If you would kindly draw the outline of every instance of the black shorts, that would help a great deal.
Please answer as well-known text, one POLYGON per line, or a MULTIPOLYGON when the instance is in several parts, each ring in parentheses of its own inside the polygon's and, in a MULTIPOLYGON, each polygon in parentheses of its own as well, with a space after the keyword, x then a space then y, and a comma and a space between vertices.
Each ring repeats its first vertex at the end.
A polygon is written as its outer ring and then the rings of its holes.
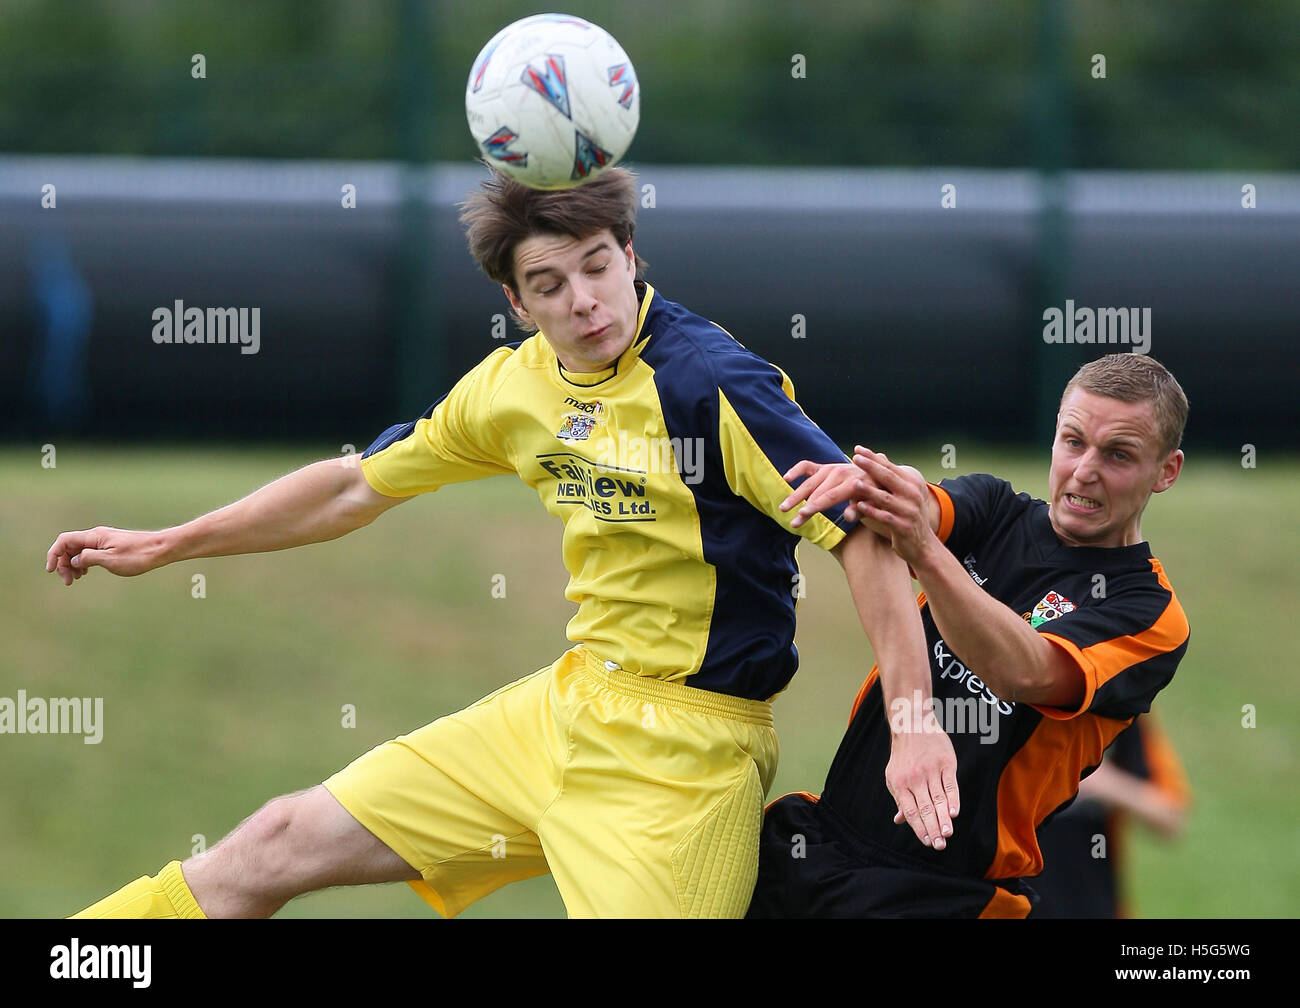
POLYGON ((761 836, 758 879, 748 918, 812 918, 831 917, 930 918, 1025 917, 1031 909, 1034 892, 1018 880, 993 880, 946 874, 873 843, 857 833, 826 806, 804 795, 789 794, 772 804, 766 812, 761 836))
POLYGON ((1104 810, 1091 801, 1079 800, 1038 829, 1038 842, 1045 862, 1043 871, 1034 877, 1033 884, 1041 899, 1034 908, 1031 918, 1113 919, 1122 916, 1118 892, 1118 868, 1120 839, 1104 810), (1104 837, 1110 851, 1110 856, 1095 856, 1098 837, 1104 837))

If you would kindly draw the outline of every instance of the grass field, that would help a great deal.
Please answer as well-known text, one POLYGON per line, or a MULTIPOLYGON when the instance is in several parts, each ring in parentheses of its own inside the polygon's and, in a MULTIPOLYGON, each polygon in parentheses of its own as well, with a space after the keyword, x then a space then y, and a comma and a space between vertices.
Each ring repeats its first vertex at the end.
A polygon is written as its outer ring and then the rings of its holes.
MULTIPOLYGON (((55 469, 44 469, 37 447, 0 450, 0 630, 0 697, 103 697, 103 740, 90 746, 77 735, 0 735, 0 917, 60 917, 222 835, 271 796, 313 785, 376 743, 454 710, 550 661, 565 648, 564 626, 571 615, 559 553, 559 528, 524 485, 502 478, 452 488, 403 506, 342 541, 274 555, 195 561, 123 581, 97 570, 68 589, 43 570, 45 552, 59 531, 102 524, 144 529, 171 525, 227 502, 329 451, 127 448, 60 443, 55 469), (505 598, 492 597, 496 574, 505 575, 505 598), (355 706, 355 727, 344 727, 344 704, 355 706), (192 597, 200 573, 207 597, 192 597)), ((1150 917, 1291 917, 1300 909, 1300 827, 1294 805, 1300 696, 1288 648, 1290 622, 1300 611, 1300 460, 1265 459, 1248 471, 1234 458, 1191 458, 1176 488, 1152 503, 1144 529, 1174 583, 1193 627, 1189 654, 1158 706, 1187 767, 1196 799, 1186 835, 1169 845, 1132 831, 1128 868, 1134 911, 1150 917), (1255 727, 1242 726, 1246 704, 1254 705, 1255 727)), ((870 656, 836 563, 812 547, 800 547, 808 592, 800 607, 801 672, 776 706, 783 758, 774 791, 819 790, 870 656)), ((291 903, 285 917, 434 916, 406 886, 326 891, 291 903)), ((994 471, 1038 496, 1046 492, 1047 456, 988 451, 963 446, 957 471, 940 471, 938 449, 890 451, 935 478, 967 471, 994 471)), ((563 907, 548 876, 495 893, 466 916, 563 916, 563 907)))

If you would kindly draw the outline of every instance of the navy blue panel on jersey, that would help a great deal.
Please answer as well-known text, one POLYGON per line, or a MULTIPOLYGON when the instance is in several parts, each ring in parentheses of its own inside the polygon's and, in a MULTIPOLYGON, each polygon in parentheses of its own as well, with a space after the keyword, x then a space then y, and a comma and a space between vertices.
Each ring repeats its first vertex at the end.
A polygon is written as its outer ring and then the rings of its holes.
POLYGON ((426 419, 430 417, 437 405, 447 398, 447 394, 444 394, 417 419, 406 423, 394 425, 383 432, 362 454, 363 459, 369 457, 399 441, 404 439, 412 434, 419 419, 426 419))
MULTIPOLYGON (((745 349, 719 327, 673 303, 656 296, 642 329, 651 336, 640 358, 652 368, 667 431, 672 438, 699 438, 704 447, 704 480, 690 485, 698 514, 705 559, 716 569, 716 593, 706 653, 700 671, 689 680, 694 687, 765 699, 785 688, 797 667, 797 652, 793 644, 795 623, 795 547, 800 539, 736 494, 728 483, 718 437, 721 389, 752 436, 777 470, 783 472, 800 460, 844 461, 843 452, 785 395, 779 370, 745 349)), ((826 515, 844 526, 841 508, 826 515)))

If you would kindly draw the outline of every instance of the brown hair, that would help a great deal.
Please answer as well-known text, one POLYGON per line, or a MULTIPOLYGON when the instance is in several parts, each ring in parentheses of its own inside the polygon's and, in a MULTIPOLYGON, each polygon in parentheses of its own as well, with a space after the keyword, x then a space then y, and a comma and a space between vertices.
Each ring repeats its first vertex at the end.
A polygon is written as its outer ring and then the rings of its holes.
POLYGON ((1130 403, 1149 402, 1152 406, 1163 457, 1180 446, 1189 410, 1188 401, 1179 383, 1163 365, 1148 356, 1130 353, 1118 353, 1101 357, 1082 366, 1066 386, 1062 395, 1062 402, 1076 389, 1130 403))
MULTIPOLYGON (((518 287, 514 275, 514 254, 519 243, 538 233, 583 239, 608 229, 622 248, 634 235, 637 200, 636 176, 624 168, 614 168, 577 187, 563 190, 536 190, 522 184, 493 169, 490 177, 461 204, 460 221, 465 225, 470 252, 485 274, 494 281, 507 285, 518 297, 518 287)), ((636 278, 641 277, 647 264, 637 255, 636 278)), ((525 329, 536 329, 516 319, 525 329)))

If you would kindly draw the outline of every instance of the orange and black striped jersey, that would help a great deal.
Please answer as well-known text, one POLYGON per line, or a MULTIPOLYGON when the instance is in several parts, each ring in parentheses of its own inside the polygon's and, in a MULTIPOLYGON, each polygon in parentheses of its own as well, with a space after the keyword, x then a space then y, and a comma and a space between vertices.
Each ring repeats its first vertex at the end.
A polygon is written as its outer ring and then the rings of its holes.
POLYGON ((1084 700, 1077 711, 1048 708, 999 698, 942 638, 922 594, 919 600, 931 663, 935 710, 955 747, 962 810, 944 852, 923 847, 907 824, 892 825, 896 804, 885 786, 883 771, 890 757, 890 735, 876 668, 860 691, 847 732, 831 767, 821 802, 867 841, 932 865, 936 871, 997 880, 1036 875, 1043 865, 1035 830, 1074 799, 1079 781, 1097 766, 1105 749, 1171 679, 1188 646, 1188 623, 1161 565, 1145 543, 1119 548, 1067 547, 1054 534, 1045 502, 1014 492, 1007 482, 983 474, 944 480, 936 489, 941 506, 940 538, 984 590, 1007 605, 1074 659, 1086 684, 1084 700))

